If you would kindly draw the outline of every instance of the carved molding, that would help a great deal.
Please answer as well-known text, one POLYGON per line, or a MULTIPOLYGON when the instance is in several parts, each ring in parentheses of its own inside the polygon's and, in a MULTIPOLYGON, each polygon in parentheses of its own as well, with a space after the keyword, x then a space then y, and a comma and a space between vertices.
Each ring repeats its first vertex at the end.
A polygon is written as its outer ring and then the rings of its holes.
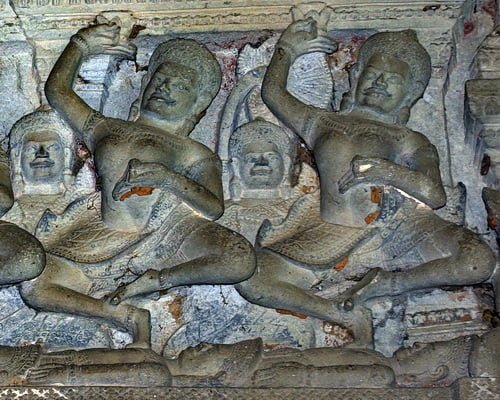
POLYGON ((11 400, 19 399, 26 400, 45 398, 74 400, 81 399, 105 400, 109 399, 120 400, 130 400, 152 398, 159 400, 206 399, 207 400, 224 398, 248 400, 267 398, 277 400, 281 399, 294 400, 310 399, 347 400, 361 399, 370 400, 402 400, 425 399, 454 400, 470 400, 474 399, 489 400, 495 400, 500 392, 500 384, 498 378, 463 378, 450 387, 438 388, 382 389, 264 389, 180 388, 169 388, 165 387, 149 388, 103 387, 36 387, 0 388, 0 399, 11 400))
POLYGON ((322 2, 278 1, 213 1, 209 2, 197 0, 180 1, 174 0, 15 0, 9 2, 5 0, 0 3, 0 15, 21 17, 21 24, 28 26, 26 32, 36 34, 43 25, 45 30, 57 23, 57 30, 66 29, 73 31, 86 24, 99 12, 128 10, 137 19, 137 23, 146 27, 145 33, 159 34, 171 30, 182 32, 228 31, 262 29, 283 29, 292 21, 293 8, 327 7, 331 9, 328 29, 375 29, 383 27, 387 29, 401 29, 409 27, 426 29, 438 26, 444 29, 452 26, 467 0, 456 1, 448 0, 436 1, 431 5, 426 1, 414 1, 410 3, 402 1, 339 1, 333 0, 322 2))

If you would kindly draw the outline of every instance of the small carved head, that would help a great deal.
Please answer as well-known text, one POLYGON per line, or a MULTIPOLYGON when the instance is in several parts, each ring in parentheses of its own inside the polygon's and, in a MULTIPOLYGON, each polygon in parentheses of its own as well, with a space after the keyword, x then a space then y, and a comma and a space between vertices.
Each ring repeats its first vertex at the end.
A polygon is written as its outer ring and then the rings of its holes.
POLYGON ((15 199, 24 194, 56 194, 63 193, 71 183, 73 176, 72 170, 75 161, 73 132, 54 111, 35 111, 16 122, 11 131, 9 144, 11 169, 11 175, 15 199))
POLYGON ((218 62, 205 46, 189 39, 173 39, 158 46, 151 57, 148 72, 144 77, 140 100, 133 107, 130 118, 139 113, 138 104, 140 104, 140 113, 144 113, 153 118, 171 123, 181 123, 185 121, 191 121, 192 125, 196 124, 217 94, 221 81, 221 72, 218 62))
POLYGON ((378 33, 368 38, 362 46, 359 52, 358 63, 350 70, 351 90, 341 106, 345 110, 356 108, 367 108, 377 113, 392 116, 395 122, 406 123, 409 116, 409 110, 413 105, 423 94, 430 78, 431 70, 431 61, 427 52, 418 41, 414 31, 408 30, 399 32, 386 32, 378 33))
MULTIPOLYGON (((232 344, 214 344, 202 343, 194 347, 190 347, 181 352, 171 372, 176 375, 207 376, 214 376, 223 371, 229 375, 233 375, 235 379, 241 378, 240 373, 244 376, 249 376, 253 371, 260 360, 262 352, 262 340, 259 338, 244 341, 232 344)), ((169 369, 172 364, 169 363, 169 369)))
POLYGON ((293 170, 292 163, 294 152, 294 144, 285 132, 278 126, 263 120, 257 119, 240 127, 234 131, 229 140, 229 155, 231 162, 232 174, 231 187, 232 197, 250 197, 250 192, 246 196, 244 191, 267 191, 276 189, 283 185, 290 188, 293 170))

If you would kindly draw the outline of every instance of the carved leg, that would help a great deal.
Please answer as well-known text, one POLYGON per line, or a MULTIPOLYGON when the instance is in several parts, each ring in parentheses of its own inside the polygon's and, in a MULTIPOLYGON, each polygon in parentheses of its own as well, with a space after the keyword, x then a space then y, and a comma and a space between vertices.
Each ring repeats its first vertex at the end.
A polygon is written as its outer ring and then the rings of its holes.
POLYGON ((351 347, 373 348, 373 344, 371 312, 363 307, 359 307, 349 312, 337 308, 336 304, 330 300, 309 293, 304 287, 311 287, 315 279, 314 275, 310 272, 288 263, 277 255, 267 252, 260 252, 257 257, 258 265, 255 274, 249 279, 235 286, 239 293, 250 302, 267 308, 284 309, 323 320, 341 324, 352 331, 355 341, 351 347))
POLYGON ((32 385, 42 385, 91 386, 127 386, 148 387, 162 385, 167 386, 171 384, 171 379, 167 367, 159 363, 144 362, 137 364, 116 364, 112 365, 100 364, 81 366, 69 365, 53 367, 39 367, 31 371, 27 378, 27 382, 32 385))
POLYGON ((1 245, 0 258, 0 285, 9 284, 15 284, 24 281, 33 279, 39 275, 44 269, 46 262, 45 252, 42 245, 33 235, 13 224, 1 221, 0 224, 0 237, 3 238, 1 245))
POLYGON ((342 305, 346 311, 372 298, 383 296, 398 295, 407 291, 445 286, 451 286, 474 285, 485 281, 492 273, 496 262, 495 257, 490 248, 473 233, 453 225, 450 229, 443 229, 435 234, 430 238, 433 246, 437 246, 444 253, 450 254, 450 256, 429 261, 409 270, 401 272, 387 272, 378 268, 371 271, 357 284, 336 299, 342 305))
POLYGON ((250 277, 255 269, 255 256, 253 248, 248 241, 241 236, 215 223, 205 225, 188 236, 184 242, 181 249, 183 253, 189 261, 159 271, 155 270, 148 270, 135 281, 117 289, 110 297, 111 304, 118 304, 122 301, 133 296, 150 293, 161 290, 167 290, 177 286, 197 284, 234 284, 250 277))
POLYGON ((47 311, 69 313, 89 317, 95 317, 110 321, 121 327, 126 329, 130 332, 134 339, 131 347, 150 348, 150 320, 149 311, 141 309, 128 305, 113 306, 103 301, 83 294, 59 285, 48 284, 41 279, 36 282, 31 282, 31 285, 21 287, 21 294, 24 301, 30 306, 41 311, 47 311))

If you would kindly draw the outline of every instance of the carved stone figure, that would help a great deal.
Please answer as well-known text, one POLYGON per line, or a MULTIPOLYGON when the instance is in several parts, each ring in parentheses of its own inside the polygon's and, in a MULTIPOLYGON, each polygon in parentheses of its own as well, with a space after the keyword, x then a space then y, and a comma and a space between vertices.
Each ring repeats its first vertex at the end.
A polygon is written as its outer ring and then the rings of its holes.
POLYGON ((250 301, 268 307, 281 308, 327 320, 340 322, 350 319, 359 342, 369 345, 371 333, 367 331, 368 322, 358 326, 365 301, 378 296, 398 295, 410 290, 451 285, 467 285, 481 283, 491 275, 495 261, 492 251, 472 232, 440 219, 431 210, 444 206, 446 200, 440 176, 436 149, 424 136, 405 127, 411 106, 422 96, 430 76, 430 58, 411 31, 376 34, 369 38, 360 49, 358 62, 351 70, 351 90, 345 99, 341 113, 326 112, 304 104, 291 95, 286 89, 288 72, 293 61, 300 55, 315 51, 332 52, 335 46, 328 37, 319 35, 314 20, 308 19, 291 24, 282 35, 264 79, 262 95, 269 108, 298 135, 304 140, 314 154, 320 177, 321 198, 320 215, 323 222, 299 231, 288 239, 269 244, 258 254, 258 269, 252 278, 239 286, 240 293, 250 301), (316 295, 310 289, 339 263, 345 268, 360 263, 372 270, 357 284, 337 299, 329 300, 316 295))
MULTIPOLYGON (((35 237, 25 230, 15 224, 4 221, 0 221, 0 237, 2 241, 2 253, 0 256, 0 286, 17 284, 26 280, 30 280, 36 277, 42 272, 46 261, 45 252, 42 245, 35 237)), ((13 197, 9 164, 7 154, 0 148, 0 215, 4 215, 13 206, 13 197)))
POLYGON ((82 137, 95 156, 96 170, 101 179, 102 199, 100 210, 102 221, 92 217, 86 225, 63 230, 65 243, 56 243, 47 250, 78 263, 102 262, 126 255, 136 263, 136 273, 142 275, 129 285, 120 288, 106 300, 88 296, 90 284, 82 270, 69 266, 64 259, 53 257, 40 277, 23 288, 23 297, 28 304, 37 309, 104 318, 128 330, 134 336, 134 346, 148 347, 150 338, 149 313, 120 302, 129 297, 189 284, 234 283, 250 277, 255 267, 253 249, 245 239, 212 221, 223 213, 223 205, 219 158, 209 149, 187 137, 217 92, 220 84, 220 71, 216 61, 206 48, 191 40, 174 40, 161 44, 152 55, 140 98, 131 113, 137 116, 135 123, 107 118, 88 107, 73 91, 72 84, 84 57, 104 53, 131 58, 135 49, 131 44, 118 44, 120 28, 113 23, 87 27, 75 34, 54 67, 46 83, 46 96, 50 103, 82 137), (81 235, 88 238, 74 247, 81 235))
POLYGON ((53 214, 61 215, 71 203, 79 200, 95 192, 95 180, 87 164, 75 175, 77 161, 76 140, 72 131, 56 112, 51 110, 39 110, 25 116, 15 123, 10 133, 9 139, 11 176, 15 202, 13 206, 3 218, 22 227, 31 233, 35 233, 36 228, 44 212, 48 210, 53 214))
POLYGON ((177 358, 163 358, 148 350, 130 349, 119 350, 97 349, 75 351, 47 352, 37 345, 21 347, 0 346, 0 383, 7 386, 48 385, 84 386, 88 385, 137 386, 141 387, 158 386, 212 387, 216 386, 237 387, 309 387, 322 388, 416 386, 446 386, 463 376, 496 377, 499 373, 497 360, 500 335, 498 328, 481 337, 471 336, 425 345, 416 344, 411 348, 398 351, 393 357, 387 358, 375 351, 363 350, 320 348, 300 351, 292 349, 265 351, 261 339, 254 339, 232 344, 203 344, 183 350, 177 358))
POLYGON ((0 152, 0 216, 5 214, 12 206, 13 202, 13 198, 12 187, 10 177, 8 156, 2 149, 0 152))
POLYGON ((296 159, 296 144, 291 140, 283 129, 267 121, 257 119, 236 129, 230 139, 228 152, 230 159, 229 165, 231 178, 229 182, 230 200, 226 201, 224 214, 218 222, 244 235, 250 242, 254 242, 259 228, 264 220, 268 220, 275 224, 282 223, 293 203, 299 198, 317 189, 314 170, 307 165, 302 165, 303 172, 298 177, 299 182, 292 188, 292 182, 297 180, 297 174, 301 166, 296 159))

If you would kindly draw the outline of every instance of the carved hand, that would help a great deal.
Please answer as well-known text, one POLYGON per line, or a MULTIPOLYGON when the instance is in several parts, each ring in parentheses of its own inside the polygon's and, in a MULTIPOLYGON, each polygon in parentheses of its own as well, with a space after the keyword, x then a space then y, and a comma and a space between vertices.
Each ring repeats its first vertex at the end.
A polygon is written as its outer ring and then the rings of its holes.
POLYGON ((106 297, 106 300, 113 305, 118 305, 123 301, 131 297, 143 294, 148 294, 160 290, 159 277, 159 271, 155 270, 149 269, 136 280, 126 285, 118 287, 113 293, 106 297))
POLYGON ((281 47, 289 51, 294 59, 305 54, 315 52, 332 53, 337 49, 337 45, 329 37, 319 34, 318 35, 317 22, 311 18, 304 20, 300 20, 293 23, 284 31, 278 43, 277 47, 281 47))
POLYGON ((390 175, 390 167, 392 163, 388 160, 376 158, 364 157, 357 155, 351 161, 351 165, 349 171, 346 172, 338 182, 339 192, 343 194, 356 185, 363 183, 378 183, 383 175, 385 173, 380 171, 385 171, 390 175))
POLYGON ((79 30, 70 40, 75 43, 85 56, 89 55, 102 54, 114 55, 115 56, 126 59, 134 59, 137 50, 135 45, 131 43, 120 43, 120 27, 114 23, 110 23, 93 25, 79 30))

